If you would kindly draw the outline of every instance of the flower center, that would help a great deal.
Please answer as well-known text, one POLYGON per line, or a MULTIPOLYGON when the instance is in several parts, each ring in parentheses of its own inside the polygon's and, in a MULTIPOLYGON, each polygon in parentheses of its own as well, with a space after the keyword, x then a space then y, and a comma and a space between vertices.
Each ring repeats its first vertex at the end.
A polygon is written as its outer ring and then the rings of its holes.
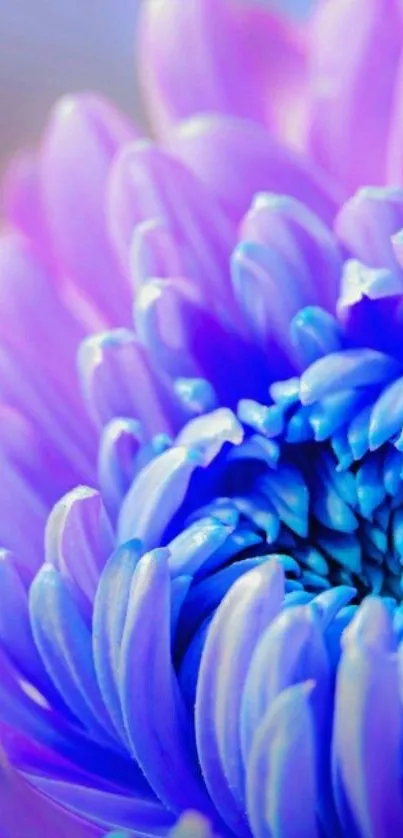
POLYGON ((175 645, 177 662, 180 667, 190 658, 194 670, 195 658, 201 651, 208 626, 220 601, 236 579, 274 554, 285 570, 286 604, 304 604, 321 594, 337 588, 351 605, 357 605, 369 594, 380 595, 393 612, 401 603, 403 548, 403 456, 395 442, 388 441, 370 452, 368 440, 368 409, 364 407, 346 433, 341 423, 335 423, 335 414, 340 416, 343 394, 330 404, 331 409, 324 413, 296 402, 266 407, 253 402, 241 402, 237 413, 247 433, 239 446, 227 446, 191 490, 182 539, 190 536, 209 519, 227 527, 229 535, 197 568, 180 614, 175 645))

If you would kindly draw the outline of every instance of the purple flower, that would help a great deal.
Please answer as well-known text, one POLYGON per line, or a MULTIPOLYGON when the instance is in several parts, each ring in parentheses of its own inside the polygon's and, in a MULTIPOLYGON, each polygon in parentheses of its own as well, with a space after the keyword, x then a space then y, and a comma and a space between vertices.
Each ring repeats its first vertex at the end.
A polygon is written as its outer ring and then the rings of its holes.
MULTIPOLYGON (((110 107, 91 95, 60 103, 37 154, 20 158, 10 170, 5 192, 6 228, 0 240, 0 366, 1 422, 0 701, 0 826, 6 836, 98 838, 108 830, 136 836, 291 838, 400 835, 403 831, 401 772, 402 705, 403 417, 403 352, 400 338, 403 307, 403 189, 366 187, 338 208, 334 190, 317 169, 270 137, 258 120, 258 94, 255 114, 200 116, 177 128, 164 147, 145 142, 110 107)), ((209 24, 208 3, 161 3, 146 7, 143 38, 160 74, 160 41, 152 47, 153 8, 168 15, 162 28, 167 40, 209 24), (169 8, 176 10, 170 30, 169 8)), ((214 58, 216 108, 226 113, 230 89, 208 26, 201 41, 214 58)), ((245 8, 234 29, 248 69, 249 27, 275 20, 245 8)), ((181 115, 171 86, 161 99, 171 122, 181 115)), ((240 95, 245 109, 259 81, 246 73, 240 95)), ((217 24, 231 28, 230 6, 219 2, 217 24)), ((200 91, 200 108, 211 107, 200 91)))

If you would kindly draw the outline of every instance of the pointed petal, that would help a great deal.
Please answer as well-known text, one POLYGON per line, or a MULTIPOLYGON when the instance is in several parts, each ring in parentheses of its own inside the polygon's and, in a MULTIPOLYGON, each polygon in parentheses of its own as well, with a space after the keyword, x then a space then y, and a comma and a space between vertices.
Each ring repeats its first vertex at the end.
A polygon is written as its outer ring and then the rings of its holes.
POLYGON ((50 801, 48 797, 39 793, 14 770, 7 764, 2 752, 0 758, 0 801, 2 838, 13 838, 17 835, 26 836, 30 838, 42 838, 45 834, 47 838, 69 838, 73 835, 77 838, 102 838, 102 829, 90 822, 85 823, 81 819, 50 801))

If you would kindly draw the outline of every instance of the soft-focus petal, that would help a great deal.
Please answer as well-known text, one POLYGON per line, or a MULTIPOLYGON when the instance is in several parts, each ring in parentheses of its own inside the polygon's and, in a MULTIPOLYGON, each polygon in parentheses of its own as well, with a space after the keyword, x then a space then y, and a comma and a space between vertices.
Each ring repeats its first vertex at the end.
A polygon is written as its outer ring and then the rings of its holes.
POLYGON ((386 149, 395 88, 395 79, 402 47, 403 22, 397 0, 330 0, 319 7, 314 22, 310 52, 311 94, 309 144, 315 159, 344 186, 347 194, 363 184, 384 184, 386 180, 386 149), (381 72, 378 62, 373 60, 375 54, 382 56, 381 72))
POLYGON ((304 54, 302 42, 297 31, 288 26, 282 18, 255 4, 217 0, 152 0, 144 5, 140 23, 138 64, 152 117, 159 134, 164 133, 172 124, 197 112, 215 112, 250 118, 277 126, 282 133, 296 135, 295 127, 298 123, 298 94, 304 75, 304 54), (183 43, 188 47, 183 51, 183 43))
POLYGON ((16 838, 17 835, 32 838, 62 838, 82 838, 101 838, 103 831, 94 824, 83 822, 72 814, 57 806, 45 796, 36 791, 8 765, 1 753, 0 758, 0 805, 2 838, 16 838))
POLYGON ((81 292, 107 323, 126 324, 130 302, 128 282, 121 274, 108 238, 105 210, 106 186, 109 168, 119 148, 134 137, 134 132, 127 122, 108 104, 95 96, 88 94, 80 97, 67 97, 58 103, 51 118, 41 149, 41 177, 44 209, 55 257, 65 279, 77 284, 81 292))

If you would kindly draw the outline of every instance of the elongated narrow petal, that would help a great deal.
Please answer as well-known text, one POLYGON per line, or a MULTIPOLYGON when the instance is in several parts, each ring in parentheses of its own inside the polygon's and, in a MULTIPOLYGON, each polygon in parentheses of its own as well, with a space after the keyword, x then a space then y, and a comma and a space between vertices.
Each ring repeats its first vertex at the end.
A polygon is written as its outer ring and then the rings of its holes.
POLYGON ((314 27, 310 58, 312 101, 310 117, 310 148, 318 162, 343 184, 347 194, 363 184, 384 184, 386 180, 386 148, 395 90, 395 80, 401 52, 402 32, 401 14, 396 0, 361 0, 353 3, 348 0, 331 0, 318 10, 314 27), (373 58, 375 52, 383 55, 382 72, 378 72, 378 67, 373 58))
POLYGON ((307 682, 288 689, 281 693, 255 732, 251 754, 247 766, 247 803, 249 816, 255 838, 316 838, 319 834, 315 813, 315 788, 313 732, 309 703, 309 694, 313 683, 307 682))
MULTIPOLYGON (((138 419, 149 437, 158 432, 170 432, 171 425, 163 408, 164 398, 163 386, 154 370, 146 351, 140 344, 135 334, 129 330, 123 328, 89 337, 80 347, 78 363, 83 392, 96 423, 102 427, 114 418, 125 417, 138 419)), ((165 402, 168 408, 169 400, 166 395, 165 402)))
POLYGON ((210 292, 210 301, 216 299, 217 304, 229 304, 229 286, 225 279, 228 274, 228 257, 235 238, 235 231, 216 202, 214 196, 191 171, 178 160, 151 143, 128 144, 118 155, 111 171, 108 186, 108 211, 110 232, 118 255, 125 270, 129 268, 133 235, 138 224, 155 219, 167 223, 172 230, 174 237, 178 238, 186 258, 187 275, 194 280, 203 296, 210 292))
POLYGON ((108 104, 95 96, 88 95, 80 97, 67 97, 59 102, 54 111, 41 149, 41 178, 47 224, 52 237, 52 245, 62 274, 78 286, 107 323, 126 323, 129 303, 129 287, 120 271, 108 238, 104 208, 107 178, 110 165, 119 148, 134 137, 134 132, 126 121, 108 104))
POLYGON ((198 753, 205 781, 216 806, 229 826, 233 828, 236 834, 249 835, 248 829, 244 819, 243 794, 244 771, 239 733, 239 713, 243 687, 251 654, 265 626, 273 619, 280 607, 283 594, 283 575, 280 567, 274 562, 269 561, 238 580, 218 610, 209 631, 201 662, 196 700, 196 729, 198 753))
POLYGON ((113 533, 99 493, 87 487, 79 487, 60 500, 49 517, 46 532, 46 560, 65 576, 76 583, 79 588, 91 602, 94 597, 102 570, 113 549, 113 533))
POLYGON ((391 624, 385 606, 374 598, 363 604, 343 643, 343 651, 337 679, 334 737, 333 743, 334 777, 336 798, 343 827, 351 835, 373 836, 382 831, 397 835, 403 828, 403 809, 400 784, 400 755, 399 746, 402 724, 402 714, 399 697, 397 660, 393 653, 391 624))
POLYGON ((135 756, 155 792, 174 811, 180 811, 187 806, 192 805, 206 811, 210 809, 208 798, 198 773, 189 720, 180 695, 170 656, 170 606, 169 575, 167 563, 167 550, 158 550, 143 557, 134 573, 120 654, 119 692, 128 736, 135 756), (138 643, 140 629, 143 642, 138 643), (158 622, 154 617, 156 610, 159 615, 158 622))

